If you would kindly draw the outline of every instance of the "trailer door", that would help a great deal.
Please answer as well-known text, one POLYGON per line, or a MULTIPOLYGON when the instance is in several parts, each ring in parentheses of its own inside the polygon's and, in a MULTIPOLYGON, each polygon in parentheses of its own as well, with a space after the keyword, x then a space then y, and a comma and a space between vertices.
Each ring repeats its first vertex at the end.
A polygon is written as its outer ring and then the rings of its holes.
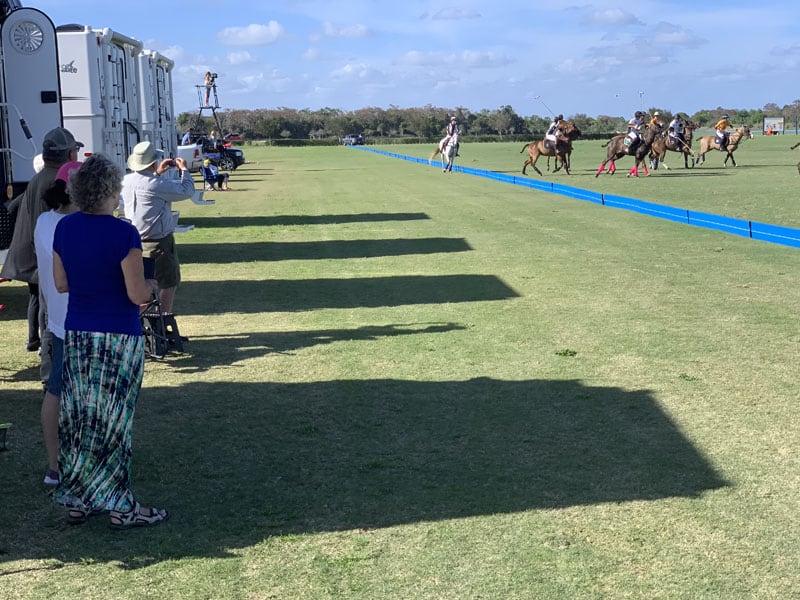
POLYGON ((55 27, 45 14, 35 9, 20 8, 10 12, 0 26, 0 43, 2 47, 2 100, 0 125, 2 129, 2 150, 6 184, 12 183, 17 184, 27 183, 34 174, 33 157, 41 151, 41 144, 46 132, 62 125, 56 36, 55 27))

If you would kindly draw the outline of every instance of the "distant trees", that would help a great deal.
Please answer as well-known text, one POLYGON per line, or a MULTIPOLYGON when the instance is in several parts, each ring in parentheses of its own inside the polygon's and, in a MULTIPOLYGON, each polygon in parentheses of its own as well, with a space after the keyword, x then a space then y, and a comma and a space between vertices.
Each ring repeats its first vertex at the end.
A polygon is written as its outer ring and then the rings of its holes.
MULTIPOLYGON (((426 105, 418 108, 381 107, 366 107, 351 112, 329 107, 315 110, 280 107, 273 109, 237 109, 217 111, 220 121, 226 131, 234 131, 249 139, 311 139, 340 138, 351 133, 359 133, 369 138, 392 137, 435 138, 442 135, 451 115, 458 119, 462 134, 492 136, 525 135, 535 137, 543 135, 553 115, 521 116, 509 105, 472 112, 464 107, 445 108, 426 105)), ((787 129, 800 119, 800 99, 782 107, 771 102, 760 109, 717 108, 700 110, 691 115, 681 112, 683 116, 699 122, 701 127, 712 127, 722 114, 728 114, 734 124, 744 124, 756 129, 760 128, 764 117, 785 117, 787 129)), ((616 116, 601 115, 594 117, 579 113, 565 116, 577 125, 584 134, 601 135, 623 130, 630 115, 616 116)), ((178 127, 182 132, 190 127, 207 132, 217 127, 212 118, 204 116, 199 122, 196 114, 182 113, 178 118, 178 127)), ((670 122, 674 113, 658 107, 651 107, 648 112, 652 114, 658 109, 664 122, 670 122)))

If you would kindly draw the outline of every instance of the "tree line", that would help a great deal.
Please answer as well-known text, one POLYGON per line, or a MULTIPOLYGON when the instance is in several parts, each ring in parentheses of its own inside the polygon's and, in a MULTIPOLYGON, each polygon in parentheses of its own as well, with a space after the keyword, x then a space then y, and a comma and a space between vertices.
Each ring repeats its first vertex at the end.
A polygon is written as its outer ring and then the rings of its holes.
MULTIPOLYGON (((392 105, 388 108, 370 107, 351 111, 329 108, 316 110, 287 108, 263 109, 227 109, 217 111, 217 117, 224 132, 236 132, 248 140, 337 140, 351 133, 364 135, 367 139, 384 138, 414 138, 435 139, 441 136, 451 116, 457 117, 462 135, 504 137, 532 136, 539 137, 543 135, 552 119, 552 115, 520 116, 509 104, 494 110, 483 109, 475 113, 464 107, 446 108, 428 105, 418 108, 400 108, 392 105)), ((678 112, 684 118, 699 122, 701 128, 712 127, 722 114, 728 114, 733 125, 746 125, 755 130, 760 130, 765 117, 784 117, 786 131, 795 130, 800 113, 800 99, 782 107, 772 102, 759 109, 718 108, 701 110, 691 114, 678 112)), ((580 113, 564 116, 575 124, 585 136, 599 136, 625 130, 628 117, 601 115, 594 117, 580 113)), ((190 113, 181 113, 176 121, 180 130, 192 129, 198 133, 207 133, 218 127, 212 118, 190 113)), ((673 113, 666 109, 650 106, 649 114, 659 111, 665 124, 672 119, 673 113)))

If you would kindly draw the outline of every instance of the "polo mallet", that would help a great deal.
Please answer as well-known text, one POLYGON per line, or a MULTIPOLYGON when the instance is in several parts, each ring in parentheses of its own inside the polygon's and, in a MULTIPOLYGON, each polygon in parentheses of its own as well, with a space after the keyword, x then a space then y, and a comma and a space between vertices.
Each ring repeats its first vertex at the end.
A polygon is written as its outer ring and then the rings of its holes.
POLYGON ((538 95, 533 97, 533 99, 539 101, 550 113, 553 118, 555 118, 555 113, 545 104, 540 95, 538 95))
POLYGON ((694 157, 695 155, 693 151, 688 145, 688 144, 679 137, 676 135, 674 139, 675 139, 681 143, 681 145, 689 151, 690 155, 694 157))

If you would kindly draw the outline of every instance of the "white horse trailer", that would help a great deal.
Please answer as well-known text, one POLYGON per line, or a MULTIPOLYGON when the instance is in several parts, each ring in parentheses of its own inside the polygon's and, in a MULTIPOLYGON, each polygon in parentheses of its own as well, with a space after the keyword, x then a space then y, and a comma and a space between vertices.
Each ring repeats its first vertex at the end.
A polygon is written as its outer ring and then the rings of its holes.
POLYGON ((40 151, 45 132, 62 125, 62 111, 60 99, 56 29, 48 16, 36 9, 20 7, 19 3, 0 0, 0 181, 8 197, 14 197, 24 189, 34 173, 33 160, 40 151))
POLYGON ((139 87, 142 112, 141 120, 142 130, 142 139, 151 141, 156 147, 164 151, 164 156, 175 157, 177 148, 177 136, 174 115, 174 105, 172 79, 173 61, 155 51, 149 50, 144 50, 138 55, 140 83, 139 87))
POLYGON ((78 25, 62 25, 57 28, 57 36, 64 126, 72 132, 76 139, 84 143, 85 157, 95 153, 104 153, 124 170, 132 148, 141 140, 141 127, 142 115, 139 91, 139 64, 138 57, 142 50, 142 42, 106 28, 99 29, 78 25))

